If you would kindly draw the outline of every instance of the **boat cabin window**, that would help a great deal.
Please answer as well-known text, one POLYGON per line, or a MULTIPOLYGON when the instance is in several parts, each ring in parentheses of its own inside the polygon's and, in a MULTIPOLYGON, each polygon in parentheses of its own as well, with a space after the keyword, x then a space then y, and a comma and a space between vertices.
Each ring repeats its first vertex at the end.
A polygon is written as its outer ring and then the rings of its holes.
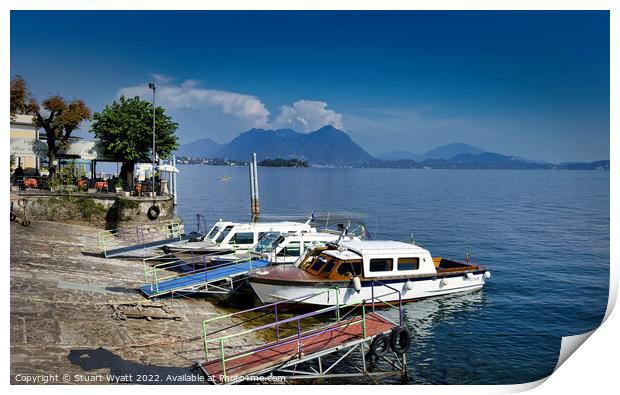
POLYGON ((319 272, 322 266, 327 262, 327 260, 329 259, 322 255, 320 255, 313 261, 315 262, 311 265, 310 270, 317 272, 319 272))
POLYGON ((415 270, 419 269, 419 258, 417 257, 411 257, 409 258, 399 258, 398 261, 398 270, 400 271, 415 270))
POLYGON ((303 261, 303 262, 300 263, 299 267, 304 270, 311 266, 311 265, 317 261, 319 255, 325 250, 325 247, 318 247, 316 248, 311 250, 307 250, 306 255, 303 261))
POLYGON ((299 257, 301 252, 300 247, 300 242, 291 242, 286 246, 279 252, 278 252, 277 256, 283 257, 288 256, 292 256, 299 257))
POLYGON ((336 263, 336 261, 332 259, 323 266, 321 270, 321 273, 327 275, 332 271, 336 263))
POLYGON ((215 241, 217 243, 221 243, 226 237, 229 234, 233 227, 234 226, 230 225, 225 228, 217 238, 215 241))
POLYGON ((213 239, 219 231, 221 229, 217 226, 214 226, 210 231, 206 237, 208 239, 213 239))
POLYGON ((238 232, 231 237, 230 243, 241 244, 253 244, 254 242, 254 236, 253 232, 238 232))
POLYGON ((262 236, 258 240, 258 242, 253 249, 253 251, 258 253, 265 252, 271 252, 276 245, 284 240, 284 237, 279 234, 281 233, 271 232, 261 232, 262 236))
POLYGON ((370 272, 381 272, 392 271, 393 263, 393 259, 391 258, 378 258, 374 259, 371 259, 369 264, 369 268, 370 272))
POLYGON ((356 261, 345 261, 340 264, 337 269, 338 275, 348 278, 352 276, 357 276, 361 275, 362 271, 362 262, 358 260, 356 261))

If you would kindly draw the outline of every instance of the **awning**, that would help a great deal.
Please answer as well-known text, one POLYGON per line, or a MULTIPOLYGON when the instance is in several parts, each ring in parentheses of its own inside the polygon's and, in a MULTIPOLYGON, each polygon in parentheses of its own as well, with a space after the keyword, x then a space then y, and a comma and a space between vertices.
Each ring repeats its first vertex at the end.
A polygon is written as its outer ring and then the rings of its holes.
POLYGON ((28 156, 47 157, 47 153, 48 147, 46 143, 42 141, 37 139, 25 138, 10 138, 10 153, 16 156, 28 156))
MULTIPOLYGON (((72 142, 68 150, 59 150, 57 157, 60 159, 65 158, 75 158, 90 161, 94 160, 103 161, 110 161, 115 162, 119 160, 114 157, 105 155, 105 149, 99 140, 95 141, 80 140, 72 142)), ((38 139, 20 138, 11 138, 11 154, 18 156, 30 156, 47 157, 47 143, 38 139)))

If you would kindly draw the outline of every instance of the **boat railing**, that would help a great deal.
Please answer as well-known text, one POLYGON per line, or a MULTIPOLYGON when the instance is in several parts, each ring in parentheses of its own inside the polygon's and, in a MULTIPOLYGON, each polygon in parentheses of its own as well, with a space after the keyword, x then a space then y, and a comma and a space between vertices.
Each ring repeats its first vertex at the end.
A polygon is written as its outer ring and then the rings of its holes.
MULTIPOLYGON (((226 374, 226 363, 246 356, 296 342, 297 348, 297 355, 303 355, 303 340, 311 337, 338 330, 353 325, 362 325, 362 338, 366 338, 367 318, 366 306, 371 304, 373 300, 396 293, 400 295, 399 291, 394 289, 377 296, 372 296, 370 301, 366 299, 356 303, 341 303, 340 296, 341 288, 335 288, 252 308, 204 320, 202 324, 202 330, 205 358, 208 362, 217 357, 221 364, 223 374, 226 374), (275 332, 275 338, 263 346, 246 352, 239 352, 227 357, 226 344, 233 339, 252 334, 256 335, 260 331, 275 332), (320 297, 326 294, 330 297, 334 296, 335 304, 302 314, 286 317, 284 305, 288 308, 300 305, 313 298, 320 297), (230 319, 234 324, 223 328, 215 328, 209 332, 209 326, 225 319, 230 319), (332 320, 317 327, 316 322, 320 316, 333 312, 332 320), (302 320, 306 320, 313 324, 309 330, 302 330, 302 320), (259 320, 269 316, 274 317, 272 322, 263 323, 259 320), (240 328, 239 331, 215 337, 213 336, 240 328), (259 325, 252 328, 247 328, 253 321, 259 321, 259 325), (245 315, 251 316, 243 321, 238 318, 245 315), (218 352, 214 352, 213 344, 217 345, 218 352), (292 324, 292 329, 286 324, 292 324), (332 322, 335 317, 336 325, 332 322)), ((388 317, 381 317, 395 324, 388 317)))
MULTIPOLYGON (((252 260, 248 252, 247 256, 243 255, 237 259, 214 265, 208 265, 210 256, 207 254, 191 254, 189 260, 183 258, 165 261, 154 265, 149 264, 156 259, 162 259, 163 255, 143 259, 145 281, 145 285, 149 287, 152 292, 159 293, 160 291, 159 287, 161 283, 168 281, 196 275, 199 274, 204 274, 204 282, 213 281, 217 280, 221 277, 215 277, 209 275, 213 270, 228 266, 232 266, 236 264, 248 262, 249 266, 249 271, 253 269, 252 260)), ((172 257, 173 253, 168 256, 172 257)))
POLYGON ((155 223, 143 224, 102 231, 98 232, 98 245, 101 252, 104 253, 111 249, 134 245, 143 245, 147 243, 160 240, 175 239, 181 240, 184 229, 183 225, 179 220, 167 220, 159 221, 155 223))

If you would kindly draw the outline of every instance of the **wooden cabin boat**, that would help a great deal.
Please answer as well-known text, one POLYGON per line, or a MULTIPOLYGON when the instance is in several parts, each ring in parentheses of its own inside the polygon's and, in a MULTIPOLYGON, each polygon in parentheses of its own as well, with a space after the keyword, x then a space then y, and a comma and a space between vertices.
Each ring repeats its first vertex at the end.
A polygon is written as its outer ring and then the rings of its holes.
POLYGON ((309 221, 305 223, 297 222, 272 222, 240 223, 223 221, 219 220, 211 229, 202 241, 184 243, 184 244, 173 244, 164 246, 163 249, 166 253, 173 253, 192 252, 196 254, 209 255, 222 255, 246 252, 257 244, 258 240, 265 234, 270 232, 291 233, 316 231, 317 230, 309 225, 309 221))
POLYGON ((250 272, 249 277, 250 284, 263 303, 271 303, 291 299, 297 299, 307 304, 325 306, 339 304, 357 304, 378 297, 387 302, 409 301, 438 296, 478 290, 484 286, 486 279, 490 278, 490 273, 485 267, 467 262, 459 262, 438 257, 433 258, 429 251, 417 245, 395 241, 383 241, 365 240, 363 241, 344 241, 311 250, 298 265, 285 265, 271 266, 250 272), (321 292, 338 289, 338 298, 335 292, 321 292))

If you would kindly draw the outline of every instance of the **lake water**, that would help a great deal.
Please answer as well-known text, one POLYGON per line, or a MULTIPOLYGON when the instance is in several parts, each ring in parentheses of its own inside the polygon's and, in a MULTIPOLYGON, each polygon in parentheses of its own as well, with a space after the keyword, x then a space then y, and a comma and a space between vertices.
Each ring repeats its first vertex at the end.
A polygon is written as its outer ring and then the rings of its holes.
MULTIPOLYGON (((609 172, 579 171, 443 170, 272 168, 260 167, 259 186, 262 212, 268 214, 308 215, 312 212, 353 212, 367 214, 365 221, 374 239, 408 240, 413 232, 417 243, 429 249, 432 255, 464 259, 466 248, 470 246, 472 261, 488 266, 492 274, 484 290, 466 295, 405 304, 405 320, 414 340, 408 355, 412 383, 439 384, 507 384, 528 382, 548 376, 555 367, 562 337, 587 332, 599 326, 606 310, 609 281, 609 172)), ((248 167, 180 166, 178 213, 192 231, 196 213, 204 214, 210 224, 220 219, 249 221, 249 184, 248 167), (219 176, 231 176, 229 181, 218 181, 219 176)))

